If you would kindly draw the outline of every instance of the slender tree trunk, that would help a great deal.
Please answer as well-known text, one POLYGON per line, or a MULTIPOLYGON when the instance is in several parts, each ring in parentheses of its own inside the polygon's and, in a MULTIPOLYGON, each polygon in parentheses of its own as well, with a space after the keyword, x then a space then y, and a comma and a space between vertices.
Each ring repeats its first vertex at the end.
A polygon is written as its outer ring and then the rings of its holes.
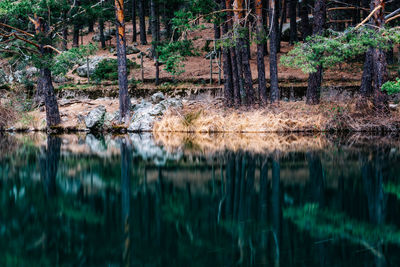
POLYGON ((116 35, 117 39, 117 47, 118 69, 119 97, 119 102, 120 122, 128 123, 130 118, 130 112, 131 104, 129 95, 128 90, 127 69, 126 48, 125 22, 124 19, 124 0, 115 0, 116 23, 117 31, 116 35))
MULTIPOLYGON (((224 47, 222 52, 223 54, 223 61, 224 83, 224 95, 226 102, 227 106, 233 106, 234 102, 233 76, 232 69, 231 58, 230 49, 225 47, 224 47)), ((229 38, 228 36, 229 28, 228 23, 229 25, 228 17, 229 17, 226 12, 222 14, 224 23, 222 25, 222 33, 224 37, 225 38, 229 38)), ((226 9, 226 2, 223 0, 221 2, 221 9, 224 10, 226 9)))
MULTIPOLYGON (((319 104, 320 100, 320 92, 322 81, 322 77, 323 71, 322 66, 318 66, 316 72, 309 74, 307 93, 307 104, 312 105, 319 104)), ((326 4, 325 0, 316 0, 315 3, 313 17, 314 21, 313 34, 318 35, 322 34, 324 30, 326 22, 326 4)))
MULTIPOLYGON (((245 93, 246 105, 253 105, 255 98, 253 86, 252 81, 252 77, 250 65, 250 58, 248 52, 247 46, 249 45, 244 38, 240 36, 241 32, 237 32, 235 36, 238 36, 237 47, 238 55, 241 55, 241 66, 238 66, 239 70, 241 69, 244 79, 244 87, 245 93)), ((235 23, 238 29, 245 29, 241 21, 242 17, 242 13, 243 12, 239 11, 243 9, 243 0, 236 0, 234 3, 235 14, 235 23)))
POLYGON ((137 33, 136 16, 136 0, 132 0, 132 24, 133 34, 133 38, 132 40, 134 43, 137 42, 137 33))
MULTIPOLYGON (((374 105, 377 110, 382 111, 388 111, 388 98, 386 93, 381 91, 382 85, 386 82, 388 78, 387 67, 386 54, 384 50, 375 48, 372 55, 373 61, 373 68, 374 72, 373 79, 374 101, 374 105)), ((385 25, 385 0, 371 0, 371 9, 374 9, 379 6, 383 6, 373 16, 374 23, 377 28, 383 28, 385 25)))
POLYGON ((277 47, 278 43, 277 41, 278 29, 277 24, 278 26, 278 7, 277 0, 271 0, 270 9, 270 20, 271 24, 270 26, 271 30, 270 45, 270 91, 271 103, 279 102, 280 98, 278 83, 278 76, 277 53, 277 47))
POLYGON ((290 0, 289 12, 290 18, 290 44, 293 44, 298 41, 297 30, 297 23, 296 19, 297 13, 297 0, 290 0))
POLYGON ((309 36, 312 34, 312 29, 309 22, 308 4, 308 0, 303 0, 301 3, 300 15, 301 19, 301 29, 302 39, 304 40, 309 36))
POLYGON ((157 55, 157 51, 156 51, 159 40, 158 39, 158 23, 157 14, 156 10, 157 8, 155 0, 150 0, 150 22, 152 37, 152 55, 153 55, 156 67, 156 75, 155 82, 157 86, 159 83, 159 67, 157 55))
MULTIPOLYGON (((268 18, 269 18, 269 0, 262 0, 262 7, 263 5, 262 14, 263 20, 264 32, 267 34, 269 34, 268 18)), ((267 55, 268 55, 268 44, 267 39, 264 43, 264 56, 267 55)))
POLYGON ((67 11, 63 12, 63 21, 64 19, 63 25, 63 29, 62 34, 63 32, 63 38, 62 42, 63 46, 63 51, 67 51, 68 49, 68 32, 67 15, 67 11))
POLYGON ((71 46, 75 47, 79 47, 80 30, 80 25, 76 23, 74 24, 73 33, 73 45, 71 46))
POLYGON ((94 32, 94 23, 95 23, 94 19, 90 19, 88 25, 88 32, 90 33, 94 32))
POLYGON ((147 45, 146 31, 145 16, 145 0, 138 0, 139 8, 140 26, 140 41, 142 45, 147 45))
POLYGON ((263 21, 262 12, 263 7, 262 4, 262 0, 256 0, 255 5, 256 10, 257 26, 257 58, 258 78, 259 94, 263 103, 266 104, 268 101, 268 99, 266 87, 265 66, 264 57, 264 46, 265 40, 264 42, 265 36, 264 25, 263 21))
POLYGON ((99 18, 99 33, 102 50, 103 49, 107 48, 106 47, 106 42, 104 34, 104 22, 103 18, 99 18))
POLYGON ((283 25, 286 21, 287 13, 287 2, 291 0, 283 0, 283 4, 278 0, 277 0, 278 6, 277 11, 278 9, 277 15, 278 13, 278 20, 280 17, 280 23, 278 31, 277 40, 278 46, 277 44, 278 53, 280 52, 281 46, 282 33, 283 25), (279 15, 279 10, 281 11, 280 16, 279 15))

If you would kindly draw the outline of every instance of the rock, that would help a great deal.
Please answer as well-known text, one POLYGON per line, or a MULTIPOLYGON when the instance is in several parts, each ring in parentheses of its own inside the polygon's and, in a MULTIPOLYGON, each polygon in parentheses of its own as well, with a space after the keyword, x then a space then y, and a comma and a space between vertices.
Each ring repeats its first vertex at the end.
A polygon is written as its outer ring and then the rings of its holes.
POLYGON ((131 122, 128 129, 129 132, 148 132, 152 131, 155 119, 155 118, 150 115, 151 114, 141 113, 136 113, 132 118, 131 122))
POLYGON ((152 137, 152 133, 145 133, 140 135, 136 134, 130 134, 129 136, 131 141, 134 148, 134 154, 138 155, 144 160, 150 160, 154 162, 156 166, 162 166, 166 164, 167 160, 178 160, 182 158, 183 154, 181 150, 174 152, 170 152, 166 151, 163 147, 157 145, 152 137))
POLYGON ((117 51, 116 50, 114 47, 110 47, 112 48, 109 48, 109 52, 112 54, 113 54, 117 51))
POLYGON ((92 130, 96 130, 101 129, 104 123, 104 118, 106 113, 106 109, 104 106, 100 105, 91 111, 89 113, 85 118, 85 124, 88 129, 92 130))
POLYGON ((164 105, 165 109, 171 108, 175 108, 179 109, 184 107, 183 106, 182 100, 175 98, 169 98, 164 100, 163 101, 159 103, 163 105, 164 105))
POLYGON ((399 106, 399 104, 389 104, 389 108, 392 110, 397 110, 397 109, 399 106))
POLYGON ((158 93, 153 94, 151 97, 152 102, 155 104, 159 103, 165 99, 165 95, 161 92, 156 92, 158 93))
POLYGON ((116 34, 116 29, 114 28, 110 28, 112 29, 107 29, 104 31, 104 35, 111 36, 117 35, 116 34))
POLYGON ((55 76, 53 80, 55 83, 64 83, 68 81, 69 80, 66 76, 60 75, 56 76, 55 76))
MULTIPOLYGON (((99 42, 101 41, 100 36, 100 34, 97 34, 93 36, 92 39, 94 42, 99 42)), ((110 35, 104 35, 105 41, 108 41, 112 39, 112 36, 110 35)))
POLYGON ((119 111, 117 111, 113 113, 106 113, 104 117, 104 127, 107 128, 111 128, 113 124, 117 122, 119 119, 119 111))
MULTIPOLYGON (((93 75, 99 63, 105 59, 105 58, 100 56, 96 56, 89 59, 89 74, 92 75, 93 75)), ((87 64, 86 62, 81 65, 81 66, 77 68, 77 74, 81 77, 87 77, 87 64)))
POLYGON ((133 46, 127 46, 126 50, 126 54, 129 55, 133 54, 137 54, 141 52, 137 47, 133 46))
POLYGON ((39 74, 39 69, 38 69, 35 67, 30 67, 26 69, 25 74, 27 78, 31 78, 36 75, 39 74))

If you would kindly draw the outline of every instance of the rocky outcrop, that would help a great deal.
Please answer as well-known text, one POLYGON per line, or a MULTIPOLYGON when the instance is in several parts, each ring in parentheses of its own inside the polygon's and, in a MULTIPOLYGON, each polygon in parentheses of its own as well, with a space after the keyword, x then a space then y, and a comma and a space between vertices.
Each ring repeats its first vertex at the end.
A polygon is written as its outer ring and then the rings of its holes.
POLYGON ((106 108, 103 106, 101 105, 97 107, 89 112, 89 113, 85 118, 85 124, 88 129, 92 131, 96 131, 102 129, 103 126, 106 113, 106 108))
POLYGON ((182 104, 181 100, 174 98, 169 99, 165 99, 165 95, 160 92, 155 94, 151 98, 151 102, 144 100, 139 104, 134 107, 133 114, 128 130, 130 132, 148 132, 152 131, 155 121, 162 117, 162 116, 168 109, 172 107, 177 108, 181 108, 182 104))
MULTIPOLYGON (((89 59, 89 75, 93 75, 99 63, 103 61, 105 58, 100 56, 96 56, 89 59)), ((77 68, 76 73, 77 71, 78 76, 83 77, 87 77, 87 71, 88 69, 87 64, 85 61, 81 66, 77 68)))

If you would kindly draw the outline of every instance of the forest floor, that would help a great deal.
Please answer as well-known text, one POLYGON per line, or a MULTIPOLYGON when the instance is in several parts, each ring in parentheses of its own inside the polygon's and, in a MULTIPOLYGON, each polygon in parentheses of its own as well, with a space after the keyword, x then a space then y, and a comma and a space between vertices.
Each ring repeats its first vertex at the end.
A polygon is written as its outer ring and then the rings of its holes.
MULTIPOLYGON (((190 34, 188 38, 194 39, 195 49, 201 54, 196 57, 187 57, 185 63, 185 72, 173 79, 165 70, 161 70, 160 77, 165 82, 158 86, 154 85, 155 67, 152 59, 144 57, 144 70, 145 82, 138 82, 131 90, 133 101, 138 102, 156 92, 161 91, 167 95, 182 98, 183 108, 170 110, 158 118, 154 126, 154 132, 190 132, 194 133, 227 132, 301 132, 338 131, 400 131, 400 108, 392 101, 390 113, 376 114, 369 103, 360 104, 354 93, 359 86, 362 73, 362 63, 340 64, 324 71, 324 90, 321 105, 311 106, 305 105, 304 96, 308 75, 298 70, 279 66, 280 88, 285 99, 277 105, 257 106, 250 108, 243 107, 238 109, 224 107, 221 97, 222 85, 218 85, 215 74, 213 83, 209 85, 210 71, 210 61, 204 57, 207 53, 205 47, 207 38, 214 36, 211 23, 206 29, 190 34), (295 95, 293 100, 290 94, 295 95)), ((64 84, 56 84, 62 121, 61 128, 77 131, 86 131, 83 118, 94 108, 102 104, 110 114, 118 110, 118 84, 110 81, 99 84, 87 84, 87 79, 79 77, 72 71, 67 74, 70 80, 64 84)), ((27 112, 20 112, 22 108, 16 109, 15 104, 27 102, 23 95, 16 93, 10 98, 11 92, 3 90, 0 97, 0 128, 11 128, 15 130, 45 130, 45 112, 42 108, 27 112), (11 107, 7 110, 4 106, 11 107)), ((109 52, 109 47, 115 47, 115 37, 111 41, 107 41, 107 50, 99 49, 95 55, 110 58, 117 58, 109 52)), ((251 66, 253 77, 257 77, 256 46, 251 45, 251 66)), ((128 45, 132 45, 132 26, 128 22, 127 27, 128 45)), ((141 69, 136 69, 131 72, 131 78, 140 81, 141 69)), ((287 42, 283 42, 280 57, 292 49, 287 42)), ((90 43, 95 32, 83 36, 83 44, 90 43)), ((269 78, 269 59, 266 55, 265 60, 267 78, 269 78)), ((135 54, 127 57, 140 65, 140 60, 135 54)), ((138 49, 145 53, 150 46, 137 45, 138 49)), ((391 68, 392 76, 397 70, 397 65, 391 68)), ((218 67, 215 63, 213 71, 217 73, 218 67)), ((146 41, 151 44, 151 34, 146 41)), ((395 55, 400 52, 396 48, 395 55)))

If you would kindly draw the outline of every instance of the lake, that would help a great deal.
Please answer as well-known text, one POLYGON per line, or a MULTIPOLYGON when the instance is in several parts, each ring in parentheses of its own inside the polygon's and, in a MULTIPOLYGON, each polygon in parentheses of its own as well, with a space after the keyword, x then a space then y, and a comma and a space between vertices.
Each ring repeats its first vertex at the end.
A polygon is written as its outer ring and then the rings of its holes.
POLYGON ((152 134, 112 136, 96 136, 89 134, 50 136, 39 134, 2 134, 0 140, 0 266, 286 266, 400 266, 400 140, 398 136, 351 135, 338 136, 328 135, 227 134, 213 135, 152 134))

